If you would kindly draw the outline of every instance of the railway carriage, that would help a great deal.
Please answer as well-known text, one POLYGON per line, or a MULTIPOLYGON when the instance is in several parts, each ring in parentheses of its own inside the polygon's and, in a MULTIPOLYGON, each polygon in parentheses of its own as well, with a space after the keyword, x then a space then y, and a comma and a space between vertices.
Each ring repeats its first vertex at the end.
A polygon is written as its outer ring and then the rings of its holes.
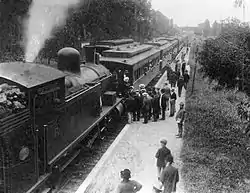
MULTIPOLYGON (((139 84, 143 84, 147 85, 159 72, 160 49, 156 49, 152 46, 148 45, 133 44, 128 46, 120 46, 119 48, 112 50, 108 50, 103 52, 103 57, 101 57, 100 62, 112 72, 116 74, 120 74, 120 72, 126 72, 131 84, 133 85, 135 89, 139 89, 139 84)), ((120 76, 119 81, 123 81, 123 76, 120 76)))
MULTIPOLYGON (((178 40, 170 41, 165 38, 158 38, 152 41, 147 42, 146 44, 151 45, 152 45, 159 48, 160 50, 160 56, 161 60, 164 60, 168 62, 172 61, 172 58, 174 58, 174 48, 178 46, 177 41, 178 40)), ((164 70, 167 63, 161 63, 160 70, 162 71, 164 70)))
POLYGON ((147 85, 154 77, 158 75, 162 67, 159 63, 160 59, 171 50, 176 49, 178 44, 174 42, 168 46, 141 45, 129 39, 115 40, 102 41, 95 44, 86 46, 86 62, 81 65, 79 52, 72 48, 64 48, 58 52, 58 58, 57 69, 39 64, 23 62, 0 63, 0 156, 0 192, 9 193, 24 193, 39 192, 44 186, 51 187, 55 176, 65 169, 80 152, 82 144, 90 147, 94 141, 106 128, 111 126, 113 121, 121 116, 124 110, 124 98, 118 98, 113 90, 113 84, 114 78, 123 80, 125 72, 136 89, 141 84, 147 85))

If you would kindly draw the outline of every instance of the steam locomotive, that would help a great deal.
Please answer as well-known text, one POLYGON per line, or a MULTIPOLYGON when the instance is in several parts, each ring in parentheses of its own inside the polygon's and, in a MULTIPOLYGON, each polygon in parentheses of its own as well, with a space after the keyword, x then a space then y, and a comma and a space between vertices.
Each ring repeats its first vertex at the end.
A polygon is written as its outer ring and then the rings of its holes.
POLYGON ((124 98, 117 97, 117 85, 122 81, 125 73, 129 78, 132 85, 136 88, 142 83, 146 85, 164 69, 164 65, 160 60, 164 59, 171 60, 182 47, 186 40, 186 38, 172 40, 166 39, 157 40, 143 44, 139 44, 130 39, 101 41, 84 47, 86 60, 82 65, 80 61, 81 55, 75 48, 63 48, 58 53, 57 69, 45 65, 26 62, 0 63, 0 156, 0 192, 9 193, 25 193, 38 192, 45 186, 50 186, 54 176, 64 170, 67 166, 79 153, 81 149, 77 148, 80 143, 88 139, 86 144, 90 147, 95 139, 99 136, 106 127, 121 116, 124 110, 124 98))

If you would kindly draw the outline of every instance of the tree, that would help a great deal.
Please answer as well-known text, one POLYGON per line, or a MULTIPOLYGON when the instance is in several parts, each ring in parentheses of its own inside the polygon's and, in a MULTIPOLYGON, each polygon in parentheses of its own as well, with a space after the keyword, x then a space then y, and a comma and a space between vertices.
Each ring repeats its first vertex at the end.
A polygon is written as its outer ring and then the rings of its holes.
MULTIPOLYGON (((104 39, 131 38, 136 40, 148 38, 149 39, 156 34, 167 33, 171 28, 169 25, 169 19, 161 13, 157 12, 152 9, 150 0, 107 0, 103 1, 97 0, 81 0, 83 3, 75 9, 71 9, 65 25, 61 28, 55 29, 53 38, 46 41, 44 48, 39 52, 39 57, 49 59, 54 58, 56 55, 58 50, 66 46, 70 46, 79 49, 82 41, 96 41, 104 39)), ((0 8, 0 23, 1 27, 0 36, 0 61, 12 60, 16 60, 24 55, 21 43, 23 38, 22 22, 27 13, 32 0, 21 0, 17 1, 11 0, 2 0, 0 8)))
MULTIPOLYGON (((248 84, 249 79, 245 78, 250 76, 250 71, 246 69, 249 68, 249 64, 247 62, 250 56, 249 53, 248 40, 250 36, 250 29, 248 26, 244 26, 240 25, 239 21, 234 19, 235 20, 227 20, 223 22, 223 30, 221 34, 217 38, 213 39, 209 39, 204 42, 202 51, 199 54, 199 58, 202 68, 201 68, 205 75, 206 76, 213 80, 217 80, 220 85, 231 88, 235 87, 238 83, 237 79, 239 78, 242 85, 248 84)), ((246 87, 241 89, 246 91, 246 87)))

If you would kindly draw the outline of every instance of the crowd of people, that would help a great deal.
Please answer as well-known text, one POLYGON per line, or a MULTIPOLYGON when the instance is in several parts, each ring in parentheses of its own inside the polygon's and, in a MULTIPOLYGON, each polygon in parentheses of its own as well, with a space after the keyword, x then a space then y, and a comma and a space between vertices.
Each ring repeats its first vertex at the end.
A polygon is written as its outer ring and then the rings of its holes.
MULTIPOLYGON (((184 68, 177 67, 175 71, 169 71, 167 75, 170 85, 166 81, 162 88, 152 87, 154 88, 146 88, 144 84, 139 85, 139 90, 134 90, 133 86, 129 86, 128 77, 124 77, 124 81, 127 88, 124 93, 127 99, 126 102, 126 110, 128 114, 128 122, 130 123, 134 121, 140 121, 141 118, 143 118, 143 123, 146 124, 151 120, 155 122, 159 120, 166 120, 166 112, 169 111, 169 116, 172 117, 176 114, 176 105, 177 95, 175 91, 176 85, 178 89, 178 97, 181 97, 183 87, 187 90, 187 85, 190 77, 188 71, 184 68)), ((178 124, 179 131, 178 132, 177 137, 182 137, 182 129, 184 117, 184 104, 180 102, 180 108, 175 117, 178 124)), ((186 63, 183 63, 182 66, 186 67, 186 63)))
MULTIPOLYGON (((180 65, 179 61, 176 61, 175 70, 169 69, 167 73, 167 77, 170 84, 170 87, 166 81, 162 88, 148 88, 146 89, 145 85, 141 84, 138 90, 134 90, 133 86, 128 85, 129 80, 126 76, 124 79, 125 84, 124 88, 125 88, 123 95, 127 97, 126 104, 126 111, 128 112, 129 122, 130 123, 134 121, 140 121, 140 118, 143 118, 143 123, 146 124, 152 119, 155 123, 158 119, 165 120, 166 116, 166 111, 169 111, 169 116, 172 117, 176 114, 176 105, 177 95, 175 92, 176 85, 178 89, 178 97, 181 97, 183 87, 187 90, 187 85, 189 81, 189 73, 186 69, 186 63, 184 62, 180 65)), ((169 193, 176 192, 176 185, 179 181, 179 174, 178 169, 172 166, 174 159, 172 155, 170 150, 166 147, 167 143, 167 139, 162 139, 160 142, 161 147, 157 151, 155 156, 156 160, 157 173, 158 177, 157 182, 153 187, 154 191, 157 192, 169 193)), ((121 183, 118 185, 116 193, 127 193, 138 192, 143 187, 140 183, 134 180, 130 180, 131 177, 131 173, 129 169, 124 169, 120 174, 122 179, 121 183)), ((185 116, 184 103, 180 102, 180 106, 178 111, 175 117, 178 127, 178 132, 177 137, 182 137, 184 120, 185 116)), ((184 60, 184 56, 182 56, 182 60, 184 60)))

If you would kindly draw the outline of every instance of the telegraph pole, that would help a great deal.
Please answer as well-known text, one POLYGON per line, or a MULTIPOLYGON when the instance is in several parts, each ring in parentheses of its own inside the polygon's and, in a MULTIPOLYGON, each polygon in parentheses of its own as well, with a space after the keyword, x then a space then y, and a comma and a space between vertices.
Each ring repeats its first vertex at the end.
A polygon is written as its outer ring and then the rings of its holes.
POLYGON ((192 84, 191 95, 190 93, 189 97, 192 96, 194 90, 194 86, 196 74, 197 64, 198 60, 197 55, 198 57, 198 46, 196 46, 197 51, 194 52, 195 58, 195 64, 193 78, 192 84))
POLYGON ((243 0, 243 22, 245 22, 245 0, 243 0))

